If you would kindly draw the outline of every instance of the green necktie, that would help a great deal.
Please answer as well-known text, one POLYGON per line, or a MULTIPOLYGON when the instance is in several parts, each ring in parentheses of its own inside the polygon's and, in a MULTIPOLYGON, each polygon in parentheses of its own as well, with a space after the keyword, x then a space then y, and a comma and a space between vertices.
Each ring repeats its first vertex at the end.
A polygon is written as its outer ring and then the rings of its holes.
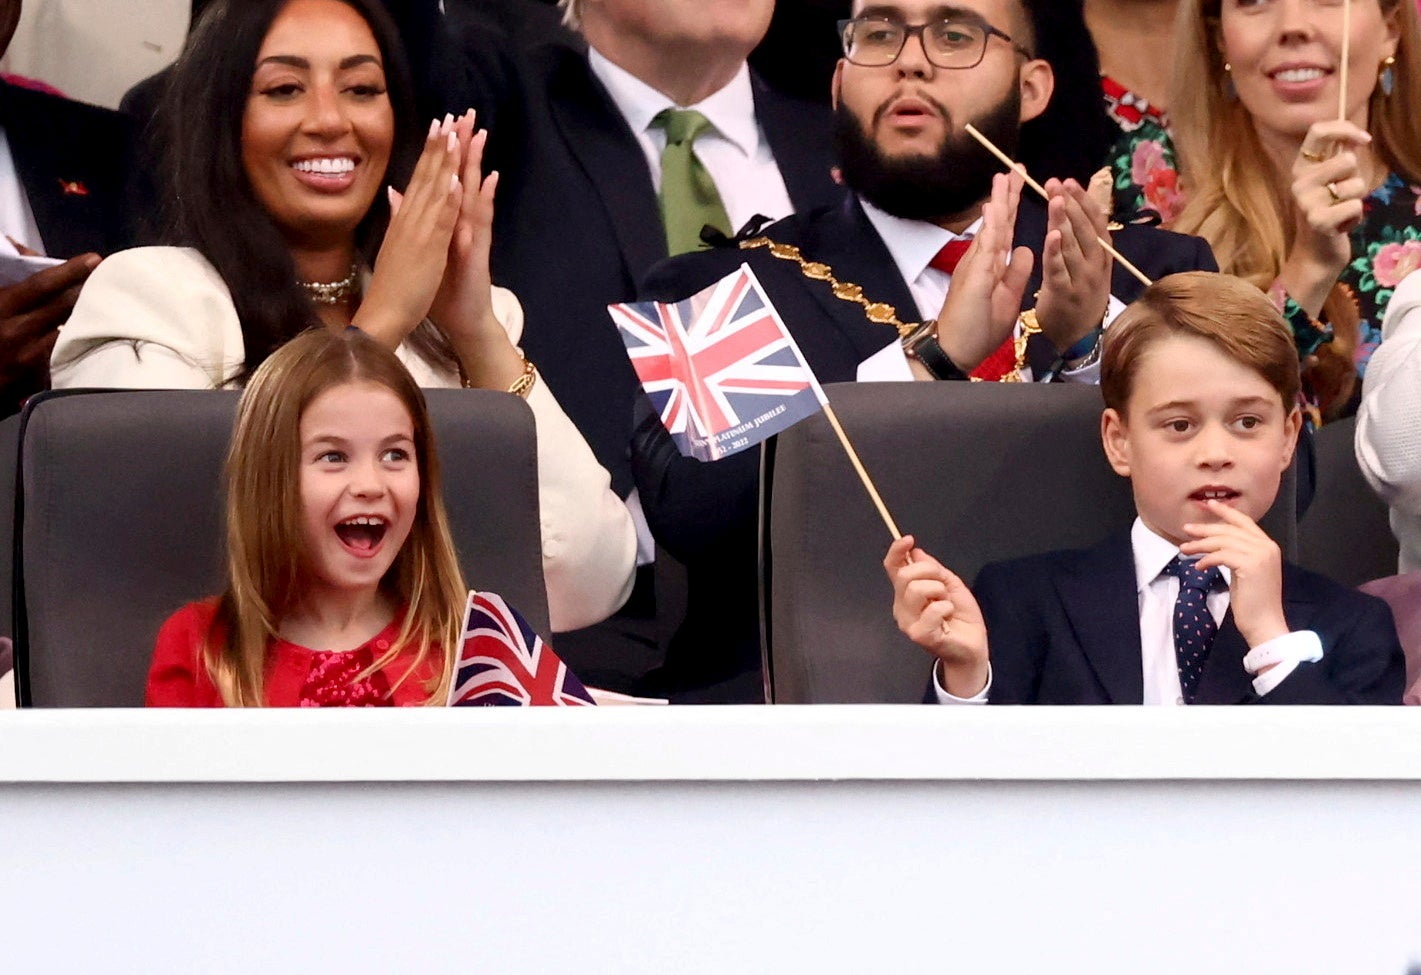
POLYGON ((670 255, 701 249, 701 229, 708 223, 728 235, 731 231, 729 220, 719 193, 711 176, 694 152, 693 143, 698 136, 712 128, 711 123, 699 112, 691 110, 665 109, 653 119, 652 125, 666 129, 667 143, 661 157, 661 176, 660 207, 670 255))

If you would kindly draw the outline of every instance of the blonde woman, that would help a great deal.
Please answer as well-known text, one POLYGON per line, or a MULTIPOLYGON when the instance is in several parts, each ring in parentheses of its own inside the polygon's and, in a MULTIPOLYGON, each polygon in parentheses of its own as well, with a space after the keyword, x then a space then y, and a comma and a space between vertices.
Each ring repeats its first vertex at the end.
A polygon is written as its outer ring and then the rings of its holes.
POLYGON ((1269 290, 1293 329, 1301 356, 1309 358, 1306 383, 1319 407, 1336 415, 1354 410, 1355 378, 1380 340, 1380 323, 1395 284, 1421 259, 1421 118, 1421 67, 1416 6, 1408 0, 1352 0, 1347 92, 1341 100, 1343 4, 1334 0, 1181 0, 1176 32, 1180 47, 1171 99, 1171 119, 1188 201, 1172 229, 1199 234, 1210 242, 1221 268, 1269 290), (1345 101, 1346 119, 1339 119, 1339 101, 1345 101))

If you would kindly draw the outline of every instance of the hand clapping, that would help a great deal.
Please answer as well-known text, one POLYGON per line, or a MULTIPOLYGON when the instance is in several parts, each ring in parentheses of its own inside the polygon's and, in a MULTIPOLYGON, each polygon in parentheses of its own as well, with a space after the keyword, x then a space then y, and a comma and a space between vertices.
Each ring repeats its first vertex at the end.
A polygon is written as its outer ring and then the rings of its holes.
POLYGON ((1044 185, 1048 195, 1048 230, 1044 241, 1042 286, 1036 305, 1037 319, 1044 333, 1060 351, 1064 351, 1101 325, 1108 306, 1111 281, 1112 257, 1100 242, 1109 239, 1108 219, 1105 211, 1076 180, 1050 179, 1044 185))
POLYGON ((938 342, 952 362, 965 372, 974 369, 1011 336, 1035 259, 1028 247, 1012 247, 1016 215, 1023 183, 1020 174, 994 175, 991 196, 983 207, 981 228, 953 274, 951 286, 937 321, 938 342))

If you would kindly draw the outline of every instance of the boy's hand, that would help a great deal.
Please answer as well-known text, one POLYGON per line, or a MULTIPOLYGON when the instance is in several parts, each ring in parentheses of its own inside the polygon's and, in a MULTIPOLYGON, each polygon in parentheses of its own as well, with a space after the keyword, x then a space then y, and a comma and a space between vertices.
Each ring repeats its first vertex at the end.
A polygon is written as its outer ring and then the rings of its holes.
POLYGON ((1209 500, 1210 510, 1221 520, 1217 522, 1185 524, 1183 529, 1195 538, 1181 546, 1181 552, 1187 555, 1202 555, 1197 564, 1198 569, 1227 566, 1231 570, 1230 603, 1236 625, 1251 649, 1290 631, 1282 607, 1282 559, 1278 545, 1248 516, 1216 500, 1209 500))
POLYGON ((989 658, 986 626, 975 598, 962 580, 921 549, 916 549, 911 535, 899 539, 891 545, 884 560, 884 567, 894 588, 893 614, 900 631, 941 661, 940 674, 943 688, 955 697, 970 698, 981 692, 987 683, 989 658))

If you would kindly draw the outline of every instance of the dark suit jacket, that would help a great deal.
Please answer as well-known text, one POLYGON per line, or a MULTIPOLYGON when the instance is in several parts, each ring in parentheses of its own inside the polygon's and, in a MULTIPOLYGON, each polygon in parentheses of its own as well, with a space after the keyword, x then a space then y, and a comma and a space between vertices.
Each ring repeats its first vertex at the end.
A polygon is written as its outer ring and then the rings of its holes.
MULTIPOLYGON (((687 566, 689 590, 686 621, 671 643, 665 669, 646 690, 675 695, 689 691, 715 701, 759 691, 760 650, 757 611, 757 543, 759 452, 751 449, 710 465, 681 457, 642 396, 633 450, 633 469, 648 522, 659 544, 687 566)), ((750 264, 821 382, 853 381, 860 362, 898 338, 891 326, 869 322, 860 306, 834 297, 828 285, 805 278, 796 264, 774 258, 766 250, 725 247, 671 259, 654 268, 644 283, 642 297, 668 301, 686 298, 730 273, 743 262, 750 264)), ((916 303, 884 244, 854 198, 832 207, 790 217, 765 229, 767 237, 799 246, 807 259, 827 263, 840 281, 858 284, 870 300, 892 304, 903 321, 917 321, 916 303)), ((1217 269, 1204 240, 1144 227, 1129 227, 1113 235, 1116 246, 1152 279, 1177 271, 1217 269)), ((1023 197, 1014 240, 1040 254, 1046 230, 1045 207, 1023 197)), ((1137 280, 1117 268, 1112 285, 1114 295, 1129 302, 1142 290, 1137 280)), ((1049 365, 1056 352, 1047 342, 1031 348, 1032 363, 1039 369, 1049 365)), ((1039 260, 1025 294, 1028 305, 1039 286, 1039 260)))
MULTIPOLYGON (((632 487, 628 455, 634 398, 639 388, 606 305, 635 297, 639 280, 667 254, 657 199, 642 149, 587 63, 586 50, 575 44, 551 42, 514 54, 498 49, 484 32, 466 31, 459 36, 459 56, 444 60, 446 106, 452 111, 473 104, 490 130, 489 167, 501 171, 492 260, 494 280, 516 292, 527 314, 523 346, 613 478, 614 486, 624 495, 632 487)), ((843 192, 831 181, 830 120, 826 109, 775 92, 754 80, 756 112, 796 209, 807 209, 839 199, 843 192)))
POLYGON ((69 258, 92 250, 105 255, 126 245, 125 183, 128 168, 129 124, 116 112, 0 81, 0 117, 18 173, 49 257, 69 258))
MULTIPOLYGON (((993 675, 989 701, 994 704, 1142 704, 1143 697, 1142 656, 1133 555, 1129 533, 1120 533, 1091 549, 1051 553, 985 566, 973 586, 988 626, 993 675)), ((1260 699, 1242 662, 1248 648, 1229 611, 1221 624, 1196 693, 1200 704, 1400 704, 1404 688, 1405 663, 1389 607, 1382 601, 1289 563, 1284 563, 1284 613, 1292 630, 1315 630, 1325 652, 1321 662, 1300 664, 1278 687, 1260 699)))

